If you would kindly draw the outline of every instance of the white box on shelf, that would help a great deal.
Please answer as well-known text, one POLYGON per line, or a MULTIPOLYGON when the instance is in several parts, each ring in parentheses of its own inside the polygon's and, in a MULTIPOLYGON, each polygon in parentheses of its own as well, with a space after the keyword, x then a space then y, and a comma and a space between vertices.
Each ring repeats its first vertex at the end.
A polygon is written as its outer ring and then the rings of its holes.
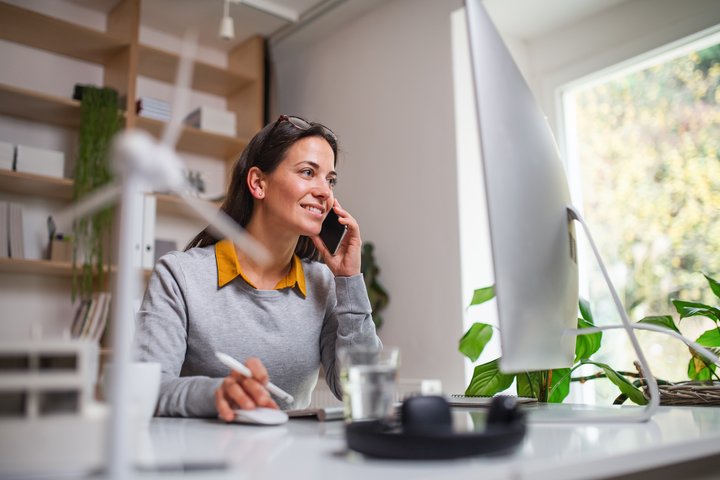
POLYGON ((63 178, 65 156, 64 152, 22 145, 17 145, 16 161, 15 170, 21 172, 54 177, 63 178))
POLYGON ((15 145, 6 142, 0 141, 0 169, 10 170, 14 170, 15 152, 15 145))
POLYGON ((199 129, 206 131, 235 137, 236 133, 236 118, 234 113, 225 110, 215 109, 203 106, 198 108, 189 114, 185 119, 186 124, 199 129))

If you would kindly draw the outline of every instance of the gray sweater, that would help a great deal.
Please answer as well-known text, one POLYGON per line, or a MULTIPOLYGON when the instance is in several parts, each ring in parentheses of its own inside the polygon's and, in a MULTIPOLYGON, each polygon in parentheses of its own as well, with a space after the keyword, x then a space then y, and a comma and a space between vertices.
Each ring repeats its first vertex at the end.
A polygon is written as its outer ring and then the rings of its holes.
POLYGON ((318 376, 320 364, 325 368, 327 384, 339 399, 341 392, 335 352, 338 347, 351 344, 380 345, 371 316, 371 310, 362 275, 335 278, 325 264, 303 261, 307 293, 306 299, 295 287, 278 290, 256 290, 239 276, 219 289, 214 246, 166 254, 159 260, 151 277, 138 315, 135 339, 136 354, 140 361, 160 362, 162 366, 162 378, 157 414, 164 416, 216 417, 217 413, 213 394, 230 370, 215 358, 214 351, 222 351, 243 362, 251 356, 259 357, 267 368, 271 381, 295 397, 293 405, 275 399, 283 410, 307 407, 318 376))

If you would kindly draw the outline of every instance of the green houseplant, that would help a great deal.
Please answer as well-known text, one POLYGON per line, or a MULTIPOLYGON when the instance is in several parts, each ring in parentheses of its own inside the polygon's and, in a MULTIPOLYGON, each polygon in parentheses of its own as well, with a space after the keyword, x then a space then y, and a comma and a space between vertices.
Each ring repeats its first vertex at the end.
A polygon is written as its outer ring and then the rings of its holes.
MULTIPOLYGON (((704 332, 694 341, 700 345, 707 348, 716 353, 720 347, 720 307, 697 302, 693 302, 676 299, 670 300, 679 317, 678 322, 691 317, 704 317, 713 322, 714 326, 704 332)), ((716 374, 716 365, 709 362, 697 353, 694 349, 690 347, 690 357, 687 370, 688 378, 693 381, 707 382, 713 378, 720 381, 720 377, 716 374)), ((639 323, 653 324, 680 334, 681 333, 674 319, 671 315, 644 317, 639 323)), ((720 283, 708 275, 703 274, 712 292, 716 297, 720 299, 720 283)))
MULTIPOLYGON (((589 379, 606 378, 619 388, 621 395, 640 405, 647 405, 647 400, 640 389, 625 377, 634 375, 628 372, 617 372, 607 364, 591 360, 591 356, 600 349, 602 341, 602 332, 576 336, 575 360, 572 368, 522 372, 510 375, 499 371, 499 358, 475 367, 471 381, 466 390, 465 395, 491 396, 508 389, 515 380, 518 395, 536 398, 542 402, 560 403, 568 396, 571 381, 583 382, 589 379), (600 369, 597 374, 586 377, 572 377, 573 372, 584 365, 592 365, 600 369)), ((494 326, 485 323, 477 322, 471 326, 459 342, 459 351, 472 361, 476 361, 492 337, 494 326)), ((579 305, 580 316, 577 325, 578 329, 594 327, 593 318, 588 301, 580 300, 579 305)), ((494 286, 475 290, 470 306, 482 304, 495 297, 494 286)))
MULTIPOLYGON (((123 116, 118 108, 118 93, 114 89, 83 86, 82 90, 78 153, 75 166, 74 179, 73 201, 77 201, 95 189, 111 181, 113 177, 109 157, 109 150, 112 139, 121 126, 123 116)), ((105 243, 112 224, 113 209, 109 207, 95 214, 75 221, 73 228, 73 281, 72 296, 73 300, 78 296, 84 300, 90 299, 96 285, 102 285, 104 273, 109 266, 109 256, 107 255, 105 243), (82 255, 82 264, 78 267, 78 260, 82 255)))
POLYGON ((374 255, 374 245, 370 242, 364 242, 362 247, 361 258, 361 269, 364 279, 373 314, 373 318, 376 328, 380 328, 384 321, 381 313, 387 306, 389 302, 389 295, 379 282, 378 278, 380 271, 374 255))

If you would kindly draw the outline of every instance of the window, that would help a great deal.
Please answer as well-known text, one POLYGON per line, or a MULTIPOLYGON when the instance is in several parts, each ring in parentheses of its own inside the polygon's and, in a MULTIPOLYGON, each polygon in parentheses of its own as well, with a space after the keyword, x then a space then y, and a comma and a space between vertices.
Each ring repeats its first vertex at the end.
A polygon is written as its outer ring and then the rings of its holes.
MULTIPOLYGON (((672 298, 718 304, 701 273, 720 278, 720 35, 713 35, 667 52, 608 75, 571 86, 562 95, 565 117, 569 169, 575 203, 581 207, 631 320, 636 322, 645 316, 673 313, 672 298)), ((639 338, 656 377, 674 381, 687 380, 688 349, 678 341, 654 333, 640 332, 639 338)), ((594 258, 586 255, 582 259, 581 282, 587 289, 581 295, 589 297, 598 325, 620 322, 594 258)), ((600 359, 621 370, 635 372, 635 355, 623 332, 605 333, 600 359)), ((684 320, 680 326, 682 333, 693 339, 712 325, 707 319, 697 317, 684 320)), ((618 391, 611 386, 605 388, 598 384, 599 403, 607 403, 618 391)))

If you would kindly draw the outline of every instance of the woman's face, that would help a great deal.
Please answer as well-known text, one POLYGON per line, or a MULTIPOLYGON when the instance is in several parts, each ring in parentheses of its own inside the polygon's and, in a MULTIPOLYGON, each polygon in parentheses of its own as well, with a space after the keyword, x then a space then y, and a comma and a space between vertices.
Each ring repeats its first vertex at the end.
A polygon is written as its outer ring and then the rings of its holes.
POLYGON ((290 147, 283 160, 273 172, 267 176, 263 201, 263 210, 267 221, 278 228, 288 230, 295 235, 313 236, 319 234, 323 221, 334 202, 333 189, 337 175, 334 169, 334 157, 332 149, 326 140, 321 137, 312 136, 303 138, 290 147))

